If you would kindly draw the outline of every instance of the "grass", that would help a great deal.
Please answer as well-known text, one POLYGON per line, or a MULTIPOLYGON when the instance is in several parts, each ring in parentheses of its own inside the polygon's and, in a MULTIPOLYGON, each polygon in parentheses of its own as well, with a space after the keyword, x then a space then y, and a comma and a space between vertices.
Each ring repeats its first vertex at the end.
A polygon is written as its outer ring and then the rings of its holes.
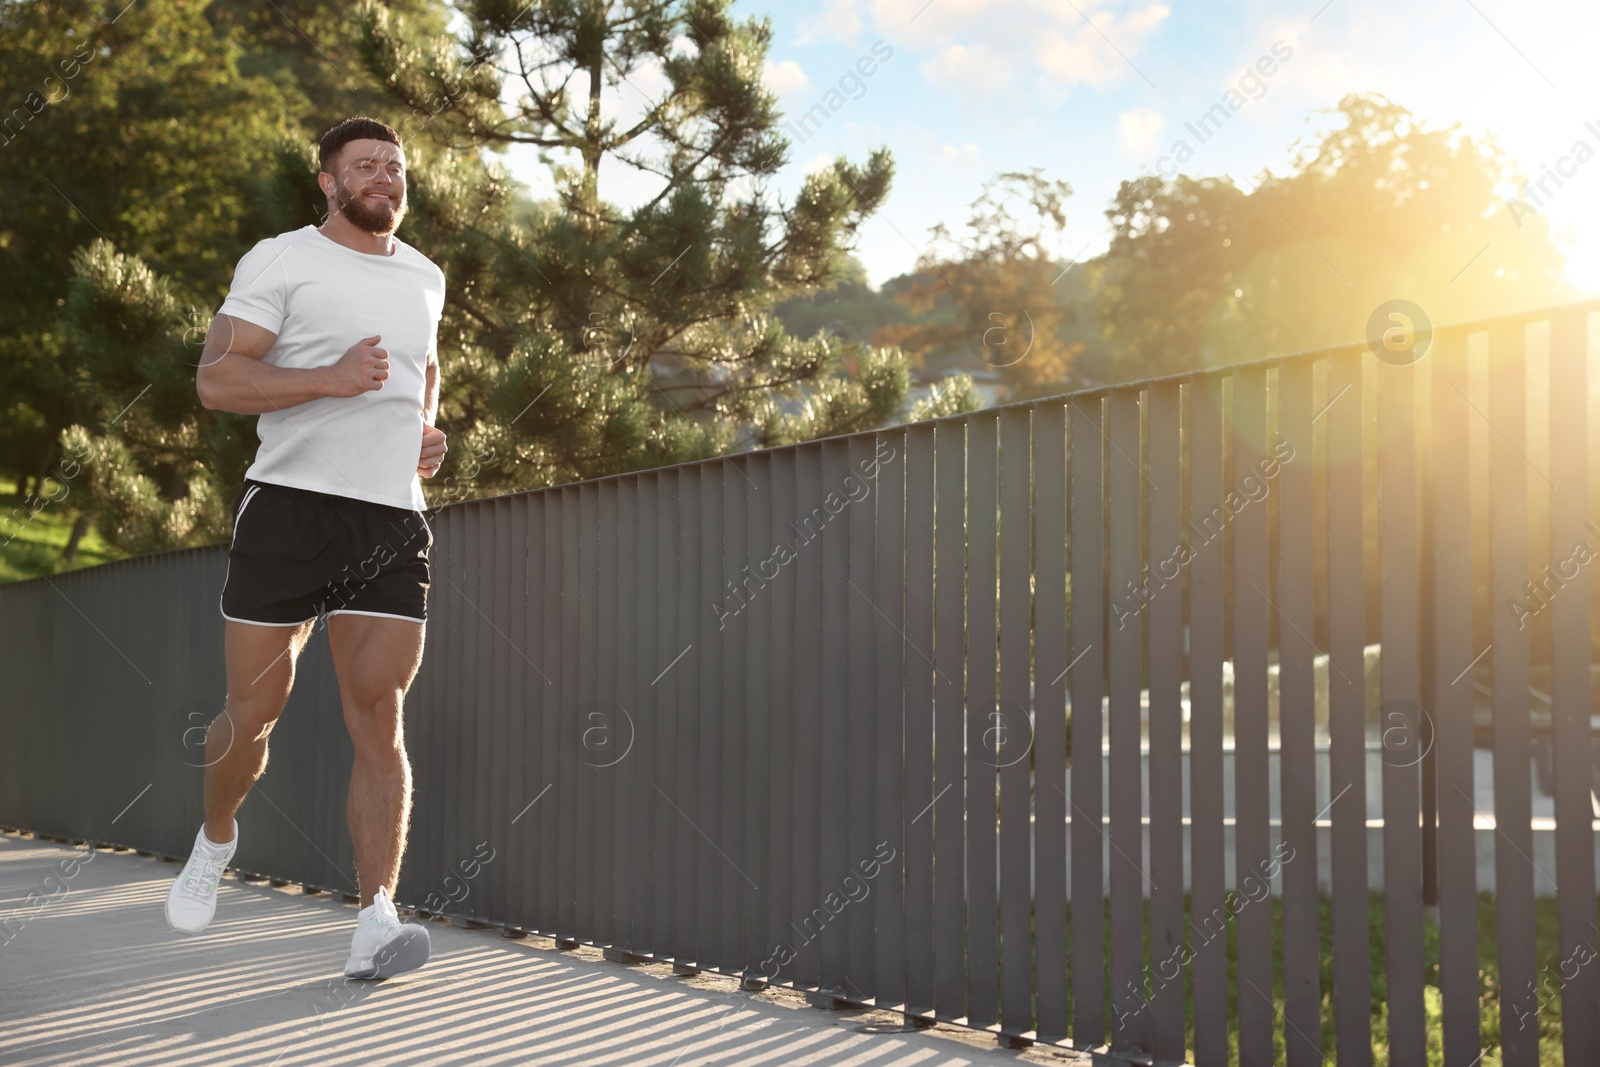
MULTIPOLYGON (((1539 1029, 1539 1067, 1559 1067, 1563 1064, 1558 901, 1540 898, 1534 902, 1535 967, 1540 989, 1523 997, 1521 1019, 1539 1029)), ((1500 981, 1497 944, 1496 900, 1491 893, 1480 893, 1477 907, 1479 1058, 1473 1067, 1502 1067, 1500 981)), ((1385 902, 1381 893, 1371 893, 1368 906, 1371 1041, 1374 1067, 1412 1067, 1391 1061, 1388 1050, 1387 958, 1385 948, 1385 902)), ((1423 992, 1425 1063, 1430 1067, 1443 1066, 1439 928, 1436 922, 1423 919, 1423 992)), ((1319 895, 1320 1049, 1325 1064, 1336 1060, 1333 991, 1332 901, 1327 895, 1319 895)), ((1270 899, 1273 931, 1273 1063, 1286 1063, 1283 981, 1282 900, 1276 897, 1270 899)), ((1231 918, 1226 929, 1228 1029, 1228 1062, 1238 1063, 1238 996, 1236 924, 1231 918)), ((1194 1063, 1193 968, 1184 967, 1186 1060, 1194 1063)), ((1104 942, 1104 992, 1110 992, 1110 900, 1103 903, 1104 942)), ((1161 986, 1147 966, 1144 991, 1146 1005, 1159 996, 1161 986)), ((1109 997, 1102 1003, 1107 1030, 1102 1039, 1109 1040, 1117 1009, 1109 997)), ((1151 959, 1149 901, 1144 902, 1145 958, 1151 959)), ((996 973, 995 1003, 1004 1004, 1003 980, 996 973)), ((948 1017, 963 1014, 966 1004, 957 1009, 939 1008, 948 1017)), ((1071 931, 1071 903, 1066 902, 1066 930, 1071 931)), ((1515 1026, 1519 1017, 1514 1007, 1507 1022, 1515 1026)), ((1185 896, 1185 915, 1192 914, 1192 901, 1185 896)), ((1003 917, 997 901, 997 929, 1003 917)), ((1197 936, 1191 927, 1188 938, 1192 945, 1197 936)), ((1175 981, 1164 984, 1170 997, 1175 981)), ((1574 961, 1569 960, 1566 970, 1569 978, 1574 961)))
MULTIPOLYGON (((1537 1024, 1540 1034, 1539 1065, 1557 1067, 1563 1063, 1561 1009, 1558 977, 1560 970, 1557 900, 1539 898, 1535 903, 1535 952, 1537 973, 1545 982, 1537 996, 1537 1024)), ((1479 1067, 1501 1067, 1501 1013, 1495 899, 1485 892, 1478 897, 1478 1011, 1482 1056, 1479 1067)), ((1383 896, 1375 892, 1369 899, 1369 949, 1374 1067, 1391 1067, 1387 1047, 1388 1015, 1383 896)), ((1442 1065, 1442 1001, 1439 986, 1439 932, 1437 922, 1424 919, 1424 1000, 1427 1065, 1442 1065)), ((1321 1017, 1320 1047, 1328 1063, 1334 1059, 1333 951, 1331 899, 1323 895, 1319 902, 1321 1017)), ((1275 897, 1271 899, 1274 934, 1274 1062, 1283 1063, 1286 1055, 1283 992, 1282 901, 1275 897)), ((1230 1058, 1237 1061, 1238 1037, 1235 925, 1230 921, 1227 937, 1230 1017, 1228 1022, 1230 1058)), ((1185 1041, 1192 1058, 1193 1042, 1192 974, 1185 967, 1186 1023, 1185 1041)), ((1156 984, 1147 973, 1146 997, 1158 996, 1156 984)), ((1146 901, 1145 927, 1148 940, 1149 913, 1146 901)), ((1109 934, 1109 902, 1106 903, 1106 929, 1109 934)), ((1106 971, 1107 989, 1110 979, 1108 954, 1106 971)), ((1108 1007, 1107 1022, 1113 1017, 1108 1007)))
POLYGON ((63 562, 62 555, 77 513, 71 506, 70 488, 47 480, 42 507, 31 513, 16 484, 8 486, 9 491, 0 494, 0 581, 15 581, 60 573, 122 558, 123 554, 106 543, 92 527, 80 541, 76 560, 70 567, 63 562), (50 503, 49 497, 60 497, 60 503, 50 503))

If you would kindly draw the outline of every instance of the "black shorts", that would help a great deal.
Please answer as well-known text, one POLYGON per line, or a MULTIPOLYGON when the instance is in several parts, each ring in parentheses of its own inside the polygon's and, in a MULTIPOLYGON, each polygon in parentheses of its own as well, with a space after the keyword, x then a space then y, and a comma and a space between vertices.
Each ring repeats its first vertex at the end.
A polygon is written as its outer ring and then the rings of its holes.
POLYGON ((225 619, 265 625, 296 625, 324 615, 356 614, 425 621, 429 573, 428 553, 434 539, 423 512, 246 479, 236 508, 221 610, 225 619))

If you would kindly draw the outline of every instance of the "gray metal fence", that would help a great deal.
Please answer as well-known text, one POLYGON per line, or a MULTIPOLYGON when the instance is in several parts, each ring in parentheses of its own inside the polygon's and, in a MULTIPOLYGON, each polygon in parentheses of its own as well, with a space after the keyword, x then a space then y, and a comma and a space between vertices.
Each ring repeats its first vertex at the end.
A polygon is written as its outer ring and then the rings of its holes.
MULTIPOLYGON (((966 416, 450 506, 436 516, 429 649, 406 709, 416 806, 399 898, 419 907, 714 971, 1030 1039, 1210 1064, 1365 1063, 1380 1039, 1394 1064, 1425 1063, 1425 982, 1440 987, 1445 1063, 1467 1067, 1480 1051, 1478 852, 1493 849, 1502 1062, 1538 1063, 1541 1005, 1559 999, 1566 1063, 1600 1062, 1591 724, 1593 477, 1592 303, 1438 330, 1423 356, 1350 347, 992 409, 966 416), (1562 975, 1554 986, 1535 955, 1535 892, 1558 900, 1562 975), (1549 755, 1554 819, 1532 815, 1540 744, 1549 755), (1369 937, 1369 866, 1382 870, 1382 945, 1369 937), (1493 752, 1492 812, 1473 773, 1482 749, 1493 752), (1438 972, 1425 971, 1424 914, 1438 922, 1438 972), (1385 978, 1386 1030, 1374 1038, 1373 973, 1385 978), (1539 860, 1538 835, 1553 836, 1554 865, 1539 860)), ((183 856, 201 819, 198 734, 224 701, 219 596, 226 553, 214 545, 0 587, 0 824, 183 856)), ((242 811, 238 867, 291 882, 355 892, 343 807, 350 757, 324 641, 315 639, 273 743, 270 770, 242 811)))

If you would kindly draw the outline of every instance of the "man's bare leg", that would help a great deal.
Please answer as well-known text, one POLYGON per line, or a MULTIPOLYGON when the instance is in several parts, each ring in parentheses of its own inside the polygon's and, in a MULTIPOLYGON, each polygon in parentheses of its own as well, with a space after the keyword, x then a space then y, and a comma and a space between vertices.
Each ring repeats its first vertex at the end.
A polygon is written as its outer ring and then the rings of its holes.
POLYGON ((345 720, 355 751, 348 796, 348 819, 355 855, 362 908, 371 905, 379 885, 394 893, 407 834, 411 791, 411 773, 404 746, 402 713, 404 697, 421 663, 424 640, 424 623, 388 617, 342 614, 328 618, 329 640, 339 684, 345 720))
POLYGON ((233 839, 234 818, 244 799, 266 768, 268 756, 268 737, 287 701, 293 683, 296 660, 310 636, 314 620, 295 626, 267 626, 225 620, 226 665, 228 688, 225 710, 209 727, 206 740, 205 799, 205 835, 212 843, 224 844, 233 839))

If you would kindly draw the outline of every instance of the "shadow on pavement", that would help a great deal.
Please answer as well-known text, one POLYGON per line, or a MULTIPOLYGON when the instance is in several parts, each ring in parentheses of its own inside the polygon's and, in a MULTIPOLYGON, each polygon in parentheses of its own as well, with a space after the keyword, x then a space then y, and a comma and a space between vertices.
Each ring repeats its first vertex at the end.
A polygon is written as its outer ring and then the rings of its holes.
POLYGON ((984 1035, 902 1030, 889 1013, 827 1012, 803 1006, 796 993, 744 993, 729 979, 673 976, 668 965, 625 967, 588 954, 554 951, 539 940, 511 941, 493 932, 429 923, 434 958, 422 970, 377 984, 342 978, 356 906, 228 878, 222 886, 217 919, 205 934, 190 939, 169 931, 161 906, 178 866, 134 854, 101 851, 63 880, 59 864, 75 852, 68 846, 0 834, 0 1063, 114 1067, 227 1063, 265 1067, 341 1063, 369 1065, 508 1064, 689 1066, 694 1064, 945 1065, 1091 1062, 1061 1049, 1000 1050, 984 1035))

